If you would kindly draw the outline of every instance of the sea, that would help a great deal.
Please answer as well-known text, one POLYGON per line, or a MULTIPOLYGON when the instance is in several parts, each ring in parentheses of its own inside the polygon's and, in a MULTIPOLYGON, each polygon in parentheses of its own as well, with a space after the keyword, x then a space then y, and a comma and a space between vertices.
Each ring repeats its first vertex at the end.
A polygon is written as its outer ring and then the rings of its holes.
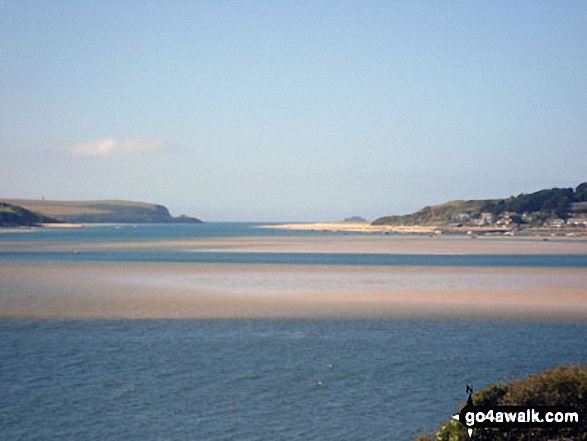
MULTIPOLYGON (((583 323, 539 323, 503 321, 377 319, 133 320, 0 320, 0 440, 408 440, 437 428, 465 404, 467 384, 479 390, 496 381, 511 381, 565 364, 587 364, 587 325, 583 323)), ((384 255, 378 254, 181 252, 171 249, 98 248, 76 255, 68 249, 82 243, 117 243, 223 237, 288 236, 320 236, 340 233, 259 229, 252 223, 210 223, 186 225, 105 226, 79 229, 46 229, 0 234, 0 265, 48 262, 174 262, 250 264, 438 266, 525 267, 587 268, 587 255, 384 255)))

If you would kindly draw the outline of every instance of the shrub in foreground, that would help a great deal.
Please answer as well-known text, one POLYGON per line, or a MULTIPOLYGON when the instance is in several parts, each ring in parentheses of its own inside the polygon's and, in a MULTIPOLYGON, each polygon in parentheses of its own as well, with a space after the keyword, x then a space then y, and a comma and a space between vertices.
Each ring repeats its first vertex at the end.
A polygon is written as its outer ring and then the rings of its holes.
MULTIPOLYGON (((476 428, 472 439, 483 441, 493 440, 498 441, 565 441, 570 440, 587 441, 587 366, 560 366, 555 369, 509 383, 498 382, 480 391, 473 396, 473 403, 478 406, 573 406, 579 409, 583 423, 577 427, 560 429, 544 428, 511 428, 507 430, 499 428, 476 428)), ((457 441, 470 439, 463 425, 452 419, 446 423, 435 433, 418 437, 416 441, 457 441)))

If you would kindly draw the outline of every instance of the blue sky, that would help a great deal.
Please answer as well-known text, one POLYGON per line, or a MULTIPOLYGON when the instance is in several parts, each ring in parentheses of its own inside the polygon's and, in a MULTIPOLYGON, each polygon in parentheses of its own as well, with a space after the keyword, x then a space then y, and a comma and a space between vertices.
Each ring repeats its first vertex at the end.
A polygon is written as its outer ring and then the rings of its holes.
POLYGON ((208 220, 304 221, 337 220, 356 214, 372 219, 383 215, 408 213, 427 205, 449 200, 501 197, 558 186, 573 187, 587 180, 587 1, 455 1, 329 1, 27 1, 3 0, 0 7, 0 196, 73 200, 96 199, 130 199, 165 204, 176 215, 184 213, 208 220))

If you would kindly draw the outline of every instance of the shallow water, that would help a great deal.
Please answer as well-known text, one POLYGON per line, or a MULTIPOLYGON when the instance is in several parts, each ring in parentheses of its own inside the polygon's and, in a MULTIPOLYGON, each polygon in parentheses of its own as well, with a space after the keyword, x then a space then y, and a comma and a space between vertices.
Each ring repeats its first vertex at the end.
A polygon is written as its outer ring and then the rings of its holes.
MULTIPOLYGON (((564 363, 587 363, 587 324, 517 323, 515 317, 501 322, 463 320, 455 320, 218 320, 74 320, 0 321, 0 438, 12 440, 80 439, 171 440, 199 439, 226 440, 363 440, 409 439, 435 427, 459 409, 466 397, 465 384, 472 384, 478 390, 497 380, 523 377, 564 363)), ((552 305, 564 297, 582 307, 587 256, 583 254, 399 254, 352 252, 205 252, 165 246, 134 248, 129 245, 161 241, 243 237, 332 237, 336 233, 290 232, 257 229, 251 224, 204 224, 200 225, 107 226, 73 230, 47 230, 0 234, 0 307, 22 303, 41 318, 48 307, 80 315, 99 305, 113 318, 117 306, 100 304, 128 299, 128 307, 170 307, 165 300, 176 290, 188 293, 169 297, 171 303, 191 298, 174 306, 200 308, 198 293, 206 293, 205 302, 235 294, 243 308, 254 295, 265 302, 270 296, 338 293, 328 308, 348 295, 376 299, 379 292, 409 293, 421 290, 443 297, 462 290, 465 301, 476 292, 515 291, 513 297, 543 290, 541 302, 553 292, 552 305), (76 255, 72 251, 81 244, 94 244, 76 255)), ((262 314, 265 303, 256 303, 262 314)))
POLYGON ((206 224, 146 225, 96 226, 85 228, 61 229, 34 229, 24 232, 5 232, 0 235, 0 264, 15 263, 131 262, 233 264, 396 266, 450 267, 528 267, 587 268, 587 242, 582 240, 569 241, 551 240, 547 243, 526 238, 487 238, 473 241, 465 236, 448 236, 439 238, 416 235, 385 236, 359 233, 342 235, 335 232, 297 231, 256 228, 261 224, 243 223, 210 223, 206 224))
POLYGON ((296 253, 194 252, 157 250, 157 252, 119 250, 115 251, 85 251, 75 255, 70 251, 52 252, 48 251, 16 252, 0 252, 0 262, 29 262, 34 261, 55 262, 150 262, 248 264, 297 265, 334 265, 389 266, 445 266, 452 267, 459 266, 482 267, 546 267, 569 268, 587 268, 587 255, 436 255, 428 254, 422 255, 398 254, 332 253, 296 253))

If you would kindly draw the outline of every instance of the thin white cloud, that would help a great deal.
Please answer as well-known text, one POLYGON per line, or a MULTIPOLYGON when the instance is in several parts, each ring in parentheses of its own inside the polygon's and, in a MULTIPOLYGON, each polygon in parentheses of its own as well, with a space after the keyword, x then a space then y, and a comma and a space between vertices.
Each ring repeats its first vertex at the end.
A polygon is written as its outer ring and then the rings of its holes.
POLYGON ((71 156, 80 157, 99 157, 122 156, 152 153, 162 149, 164 143, 160 141, 143 142, 136 140, 131 140, 125 141, 110 137, 106 137, 95 141, 90 141, 72 145, 62 146, 55 150, 71 156))

